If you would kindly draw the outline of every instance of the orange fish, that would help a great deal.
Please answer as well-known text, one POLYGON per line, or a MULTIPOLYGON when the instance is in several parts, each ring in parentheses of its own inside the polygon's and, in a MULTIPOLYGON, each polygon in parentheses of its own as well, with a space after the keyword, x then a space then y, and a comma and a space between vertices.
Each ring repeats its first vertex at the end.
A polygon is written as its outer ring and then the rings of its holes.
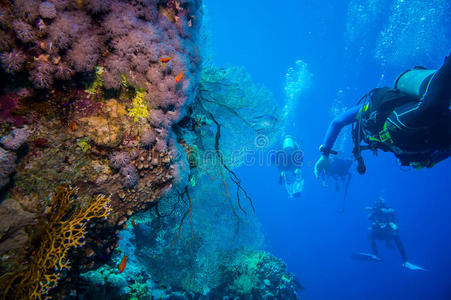
POLYGON ((172 56, 170 57, 166 57, 168 56, 160 58, 160 62, 164 65, 162 66, 165 67, 165 64, 169 62, 170 60, 171 62, 172 56))
POLYGON ((131 222, 131 223, 133 227, 133 229, 136 225, 134 217, 131 222))
POLYGON ((121 261, 118 267, 119 273, 122 273, 124 270, 126 266, 127 262, 127 255, 126 257, 124 253, 124 256, 121 261))
POLYGON ((184 71, 181 71, 175 78, 175 82, 176 84, 180 82, 182 80, 184 73, 184 71))

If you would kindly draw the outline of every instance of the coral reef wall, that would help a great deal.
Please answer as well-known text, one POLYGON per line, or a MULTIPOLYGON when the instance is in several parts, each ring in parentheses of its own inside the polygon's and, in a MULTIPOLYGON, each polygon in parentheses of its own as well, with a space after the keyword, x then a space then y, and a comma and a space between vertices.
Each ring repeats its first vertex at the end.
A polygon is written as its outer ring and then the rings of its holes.
POLYGON ((39 239, 46 226, 37 226, 52 214, 52 207, 48 200, 59 185, 68 183, 79 188, 73 205, 81 207, 93 196, 101 193, 110 196, 111 211, 106 221, 92 221, 86 236, 84 246, 71 251, 72 271, 87 270, 105 262, 116 245, 118 232, 132 214, 153 206, 158 199, 173 188, 173 184, 183 189, 182 173, 178 168, 181 157, 176 157, 177 142, 172 136, 172 126, 184 116, 187 108, 195 99, 199 82, 201 61, 196 44, 202 18, 201 0, 93 0, 75 1, 53 0, 0 1, 0 58, 1 62, 0 121, 0 185, 1 193, 0 216, 0 277, 14 268, 23 269, 30 265, 31 254, 41 246, 39 239))

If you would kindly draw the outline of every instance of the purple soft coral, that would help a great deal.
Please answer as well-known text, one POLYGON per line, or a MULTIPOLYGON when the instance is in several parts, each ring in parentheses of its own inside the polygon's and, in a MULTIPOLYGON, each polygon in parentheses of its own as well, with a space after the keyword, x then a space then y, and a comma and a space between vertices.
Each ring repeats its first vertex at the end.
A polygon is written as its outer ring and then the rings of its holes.
POLYGON ((0 58, 2 62, 2 65, 6 72, 10 73, 14 73, 21 70, 23 65, 26 58, 25 54, 20 50, 14 49, 13 51, 9 52, 4 52, 0 54, 0 58))
POLYGON ((56 70, 56 67, 52 64, 48 62, 42 61, 38 61, 35 66, 35 67, 30 73, 30 79, 34 84, 37 88, 41 88, 42 89, 46 88, 50 88, 54 80, 53 75, 53 74, 56 70))
POLYGON ((103 13, 109 11, 111 6, 111 1, 109 0, 84 0, 83 3, 84 7, 89 11, 94 14, 103 13))
POLYGON ((123 185, 129 188, 130 188, 136 185, 138 182, 139 177, 136 168, 132 165, 131 164, 121 168, 120 173, 123 177, 123 185))
POLYGON ((142 133, 140 138, 140 142, 142 146, 147 148, 154 144, 156 140, 156 135, 153 130, 149 128, 142 133))
POLYGON ((39 12, 42 18, 52 19, 55 18, 57 14, 55 6, 52 2, 44 1, 46 2, 42 2, 39 6, 39 12))
POLYGON ((35 40, 36 39, 36 35, 31 25, 28 24, 22 21, 14 21, 12 25, 17 37, 17 38, 26 43, 26 42, 30 42, 35 40))
POLYGON ((112 154, 109 159, 111 167, 118 169, 122 168, 130 164, 131 160, 130 155, 126 152, 116 152, 112 154))
POLYGON ((7 135, 2 137, 0 141, 4 148, 15 151, 19 149, 22 145, 26 143, 30 134, 31 134, 29 129, 27 128, 23 128, 19 129, 15 129, 7 135))
POLYGON ((13 152, 7 151, 0 147, 0 189, 2 189, 9 181, 9 175, 14 171, 15 165, 16 156, 13 152))
POLYGON ((93 70, 100 56, 101 48, 98 46, 103 45, 103 43, 100 36, 94 33, 90 32, 85 34, 80 37, 80 41, 74 45, 70 51, 68 52, 68 56, 72 63, 76 71, 80 72, 93 70))

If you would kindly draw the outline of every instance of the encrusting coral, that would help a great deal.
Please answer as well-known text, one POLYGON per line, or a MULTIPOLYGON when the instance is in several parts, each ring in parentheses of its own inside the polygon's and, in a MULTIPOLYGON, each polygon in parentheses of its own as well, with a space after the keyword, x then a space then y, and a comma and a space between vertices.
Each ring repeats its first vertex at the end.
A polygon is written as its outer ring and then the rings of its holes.
POLYGON ((50 211, 48 212, 40 230, 32 240, 32 243, 29 248, 31 252, 28 263, 19 262, 17 271, 12 271, 4 275, 0 278, 1 294, 3 299, 40 299, 46 295, 49 291, 57 285, 63 270, 70 269, 69 252, 71 249, 84 245, 84 239, 87 229, 87 225, 89 221, 95 218, 106 218, 110 211, 110 198, 103 195, 98 195, 85 206, 79 206, 74 208, 75 204, 74 195, 77 190, 67 185, 64 185, 57 188, 50 201, 50 211))
MULTIPOLYGON (((0 134, 2 153, 1 191, 6 200, 0 203, 4 215, 19 212, 6 209, 20 205, 26 199, 27 206, 34 208, 51 194, 58 185, 68 181, 79 188, 78 195, 82 200, 99 193, 111 194, 111 212, 106 223, 94 224, 86 234, 86 245, 70 253, 70 260, 78 267, 67 272, 66 278, 76 280, 78 270, 86 271, 105 263, 105 259, 114 249, 118 239, 117 232, 133 214, 154 206, 163 195, 178 185, 184 187, 182 182, 188 175, 178 170, 180 158, 174 156, 177 143, 172 128, 185 114, 187 106, 194 101, 200 75, 201 61, 197 45, 202 18, 202 0, 146 0, 142 1, 106 0, 61 1, 57 0, 13 0, 0 2, 0 75, 4 80, 0 93, 0 134), (113 153, 124 153, 127 158, 117 165, 113 153), (160 61, 164 57, 172 58, 166 64, 160 61)), ((21 240, 20 247, 12 249, 14 255, 2 255, 0 276, 14 271, 12 261, 16 259, 26 261, 26 245, 31 244, 31 237, 21 233, 39 231, 39 225, 29 222, 14 227, 14 232, 8 232, 8 241, 21 240)), ((67 290, 57 288, 52 292, 63 297, 67 290)), ((32 219, 36 220, 40 212, 32 211, 32 219)))

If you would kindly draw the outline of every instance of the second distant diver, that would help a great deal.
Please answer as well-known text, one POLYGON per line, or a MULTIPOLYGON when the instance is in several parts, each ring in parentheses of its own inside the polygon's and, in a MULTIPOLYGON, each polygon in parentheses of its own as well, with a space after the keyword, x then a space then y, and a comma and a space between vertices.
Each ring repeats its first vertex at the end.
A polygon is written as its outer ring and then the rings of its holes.
POLYGON ((328 187, 327 181, 328 177, 334 179, 335 183, 335 188, 337 192, 344 186, 344 191, 342 204, 340 205, 339 212, 343 213, 345 209, 349 186, 352 178, 352 174, 350 170, 353 164, 353 160, 350 158, 340 157, 337 155, 330 159, 329 167, 327 173, 322 173, 322 183, 324 187, 328 187))
POLYGON ((323 172, 327 172, 329 164, 329 155, 335 153, 333 146, 338 135, 344 126, 353 124, 354 155, 357 161, 357 169, 360 174, 364 174, 366 170, 361 154, 362 150, 380 150, 394 153, 403 166, 424 167, 430 168, 451 155, 451 113, 450 109, 451 93, 451 54, 449 55, 439 70, 428 70, 421 67, 416 67, 403 73, 397 78, 394 89, 387 87, 373 89, 359 101, 357 105, 333 120, 320 147, 321 156, 315 164, 314 173, 318 179, 323 172), (366 144, 361 145, 362 141, 366 144))
POLYGON ((301 168, 303 164, 303 149, 301 149, 299 145, 292 136, 286 135, 283 140, 282 145, 282 149, 276 152, 273 158, 273 163, 278 167, 279 173, 279 183, 284 185, 290 199, 291 198, 296 197, 300 197, 303 189, 304 184, 304 180, 301 168))
POLYGON ((380 261, 382 260, 379 254, 376 242, 378 240, 384 240, 388 248, 393 248, 393 241, 400 252, 403 263, 403 266, 412 270, 424 270, 424 269, 409 262, 408 261, 404 246, 400 238, 398 225, 396 223, 396 214, 394 209, 387 206, 385 201, 383 198, 379 198, 375 203, 373 207, 364 207, 369 212, 368 219, 372 222, 369 234, 369 241, 372 252, 372 254, 366 253, 353 254, 353 258, 358 259, 376 261, 380 261))

